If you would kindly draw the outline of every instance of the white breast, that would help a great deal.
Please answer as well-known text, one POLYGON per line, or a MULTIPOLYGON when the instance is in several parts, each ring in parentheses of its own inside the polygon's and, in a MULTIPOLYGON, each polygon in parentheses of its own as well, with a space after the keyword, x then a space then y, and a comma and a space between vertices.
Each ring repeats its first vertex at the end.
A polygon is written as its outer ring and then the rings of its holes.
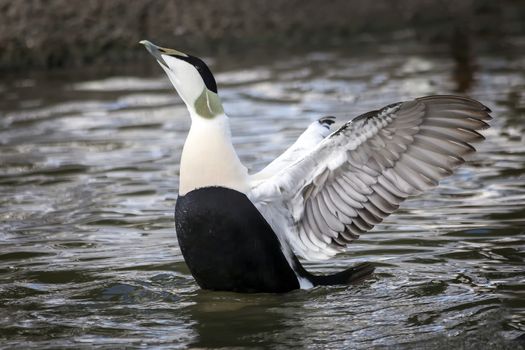
POLYGON ((183 149, 180 168, 180 179, 179 194, 183 195, 197 188, 213 186, 220 186, 236 190, 245 194, 250 189, 247 170, 241 163, 232 145, 228 118, 224 114, 211 119, 207 119, 192 116, 192 125, 183 149))

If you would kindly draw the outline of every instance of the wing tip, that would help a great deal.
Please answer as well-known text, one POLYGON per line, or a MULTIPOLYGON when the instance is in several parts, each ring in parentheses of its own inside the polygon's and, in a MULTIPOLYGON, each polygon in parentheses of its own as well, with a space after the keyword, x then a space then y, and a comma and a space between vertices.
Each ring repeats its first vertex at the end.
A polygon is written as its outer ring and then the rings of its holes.
POLYGON ((329 115, 331 116, 324 116, 318 119, 318 122, 322 125, 328 126, 329 127, 333 124, 335 123, 336 118, 337 117, 329 115))
POLYGON ((490 113, 493 111, 491 109, 479 101, 475 99, 466 96, 454 95, 449 95, 445 94, 439 95, 440 94, 436 95, 432 95, 416 98, 416 100, 428 101, 432 100, 445 99, 449 99, 459 101, 461 101, 465 103, 472 104, 479 108, 481 110, 488 113, 490 113))

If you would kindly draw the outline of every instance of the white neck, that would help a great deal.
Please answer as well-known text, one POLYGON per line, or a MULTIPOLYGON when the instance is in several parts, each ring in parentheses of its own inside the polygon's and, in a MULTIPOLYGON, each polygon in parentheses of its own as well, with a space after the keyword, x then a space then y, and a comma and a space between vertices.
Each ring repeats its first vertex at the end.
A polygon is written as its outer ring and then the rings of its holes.
POLYGON ((249 190, 248 174, 247 170, 240 161, 233 147, 231 140, 229 121, 226 115, 222 114, 210 119, 204 118, 196 114, 193 110, 189 108, 192 120, 192 124, 182 152, 180 168, 180 179, 179 194, 183 195, 197 188, 212 186, 220 186, 236 190, 245 193, 249 190))

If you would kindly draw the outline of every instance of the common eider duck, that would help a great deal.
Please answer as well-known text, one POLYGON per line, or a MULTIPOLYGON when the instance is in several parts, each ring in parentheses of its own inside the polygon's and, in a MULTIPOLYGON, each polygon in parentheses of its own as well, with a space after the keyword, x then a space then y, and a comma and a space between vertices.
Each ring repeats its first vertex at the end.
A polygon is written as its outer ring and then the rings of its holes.
POLYGON ((145 40, 140 41, 159 63, 188 109, 191 119, 191 126, 181 155, 179 193, 175 210, 176 232, 182 254, 196 282, 202 289, 241 292, 286 292, 297 289, 307 289, 315 286, 346 284, 371 274, 375 267, 369 263, 362 263, 333 275, 314 275, 305 270, 296 255, 308 260, 327 259, 342 251, 347 245, 372 228, 397 209, 405 199, 435 187, 441 179, 452 174, 454 169, 464 163, 464 156, 475 151, 471 144, 485 139, 478 131, 487 128, 490 110, 478 101, 465 97, 445 95, 428 96, 393 104, 358 116, 332 132, 333 117, 325 117, 313 122, 291 147, 258 173, 250 175, 236 153, 231 141, 230 120, 226 115, 219 97, 216 82, 209 68, 201 59, 173 49, 159 47, 145 40))

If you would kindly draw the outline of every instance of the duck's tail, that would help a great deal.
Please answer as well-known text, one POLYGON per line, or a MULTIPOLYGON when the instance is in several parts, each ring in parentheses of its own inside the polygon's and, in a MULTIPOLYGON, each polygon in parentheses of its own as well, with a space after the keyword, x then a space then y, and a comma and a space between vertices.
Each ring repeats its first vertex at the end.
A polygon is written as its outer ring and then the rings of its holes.
POLYGON ((372 274, 375 268, 372 263, 364 262, 334 274, 328 275, 314 275, 309 273, 309 279, 315 286, 322 285, 343 285, 351 283, 365 278, 372 274))
POLYGON ((341 285, 345 285, 365 278, 371 275, 375 269, 372 263, 367 262, 361 263, 339 272, 334 274, 326 275, 316 275, 312 274, 305 269, 295 256, 294 263, 294 269, 298 275, 309 280, 314 286, 341 285))

